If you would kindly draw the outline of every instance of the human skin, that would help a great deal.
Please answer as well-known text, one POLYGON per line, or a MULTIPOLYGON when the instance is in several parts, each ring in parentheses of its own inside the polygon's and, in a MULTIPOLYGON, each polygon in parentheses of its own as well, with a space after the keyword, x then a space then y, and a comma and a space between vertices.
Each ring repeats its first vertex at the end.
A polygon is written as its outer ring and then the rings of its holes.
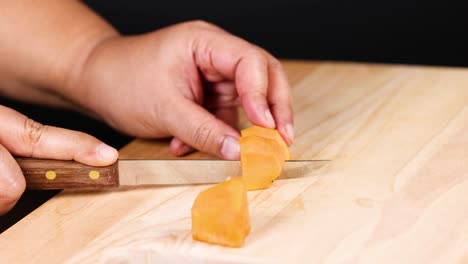
MULTIPOLYGON (((77 110, 104 121, 117 130, 135 137, 152 138, 173 137, 170 147, 174 155, 183 155, 195 149, 210 153, 225 159, 239 159, 239 152, 236 105, 241 105, 250 121, 254 124, 277 129, 288 144, 292 144, 294 135, 290 88, 280 63, 266 51, 226 32, 217 26, 201 21, 186 22, 145 34, 134 36, 122 36, 104 20, 78 1, 51 0, 45 1, 23 0, 8 1, 0 0, 0 92, 3 96, 32 103, 77 110)), ((10 120, 2 123, 0 131, 0 198, 0 215, 12 208, 25 189, 24 178, 12 155, 42 158, 74 160, 90 165, 103 166, 116 161, 118 152, 92 136, 79 132, 42 125, 13 110, 0 106, 0 120, 10 120)))

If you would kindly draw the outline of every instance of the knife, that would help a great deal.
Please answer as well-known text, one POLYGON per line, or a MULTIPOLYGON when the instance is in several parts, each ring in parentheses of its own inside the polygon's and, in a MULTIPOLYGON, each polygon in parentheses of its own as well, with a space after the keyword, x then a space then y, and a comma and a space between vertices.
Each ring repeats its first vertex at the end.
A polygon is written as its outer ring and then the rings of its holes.
MULTIPOLYGON (((29 158, 15 158, 22 170, 26 180, 26 188, 32 190, 75 189, 99 189, 129 185, 183 185, 217 183, 225 181, 229 177, 241 176, 241 166, 240 161, 214 160, 142 160, 122 159, 109 166, 101 167, 88 166, 75 161, 66 161, 29 158)), ((297 178, 306 176, 309 172, 319 169, 329 162, 329 160, 287 160, 284 165, 280 179, 297 178)))

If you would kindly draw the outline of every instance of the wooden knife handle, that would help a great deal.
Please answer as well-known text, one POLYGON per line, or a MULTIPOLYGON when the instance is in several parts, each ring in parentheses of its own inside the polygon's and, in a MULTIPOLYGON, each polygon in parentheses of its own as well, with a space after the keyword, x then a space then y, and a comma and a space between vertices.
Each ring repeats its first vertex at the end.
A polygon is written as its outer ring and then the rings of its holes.
POLYGON ((26 188, 33 190, 75 189, 99 189, 119 186, 118 169, 117 162, 109 166, 101 167, 88 166, 75 161, 65 161, 45 159, 25 158, 15 158, 22 170, 26 180, 26 188))

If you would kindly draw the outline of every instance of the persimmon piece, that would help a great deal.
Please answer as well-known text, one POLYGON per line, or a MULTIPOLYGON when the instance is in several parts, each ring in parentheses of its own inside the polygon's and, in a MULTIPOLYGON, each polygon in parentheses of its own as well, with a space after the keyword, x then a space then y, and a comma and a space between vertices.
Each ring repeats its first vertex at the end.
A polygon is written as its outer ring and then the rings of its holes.
POLYGON ((197 197, 192 208, 192 235, 193 239, 205 242, 231 247, 239 247, 243 246, 245 238, 250 233, 250 220, 245 183, 241 177, 236 177, 224 182, 213 186, 208 189, 201 192, 197 197))
POLYGON ((255 125, 248 128, 241 130, 241 135, 244 136, 258 136, 274 140, 281 146, 282 152, 284 156, 284 160, 289 160, 291 159, 289 150, 287 145, 279 133, 276 129, 266 128, 255 125))
POLYGON ((247 190, 267 189, 271 184, 281 173, 284 162, 282 147, 274 140, 258 136, 242 136, 240 139, 240 151, 242 172, 242 176, 246 184, 247 190))

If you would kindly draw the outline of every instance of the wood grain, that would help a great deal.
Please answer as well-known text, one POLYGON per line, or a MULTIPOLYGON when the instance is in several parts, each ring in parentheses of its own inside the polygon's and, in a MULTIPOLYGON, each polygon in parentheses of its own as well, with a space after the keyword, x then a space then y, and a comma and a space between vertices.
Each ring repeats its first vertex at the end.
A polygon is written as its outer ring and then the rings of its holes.
MULTIPOLYGON (((184 263, 468 263, 468 257, 468 103, 468 70, 463 69, 394 65, 285 61, 285 67, 294 88, 294 102, 297 138, 291 150, 294 159, 333 159, 331 163, 309 177, 275 182, 269 190, 249 192, 252 230, 243 249, 230 249, 192 241, 190 234, 190 208, 195 197, 204 186, 184 187, 123 189, 88 193, 62 192, 0 236, 0 263, 7 263, 184 263)), ((136 140, 122 150, 122 158, 169 158, 167 142, 136 140)), ((202 158, 204 154, 194 154, 190 157, 202 158)), ((248 124, 243 116, 241 127, 248 124)))
POLYGON ((73 161, 65 161, 45 159, 23 158, 15 158, 20 167, 26 180, 26 188, 32 190, 49 190, 72 189, 92 189, 115 188, 119 186, 119 179, 117 163, 107 166, 101 167, 89 166, 73 161))

